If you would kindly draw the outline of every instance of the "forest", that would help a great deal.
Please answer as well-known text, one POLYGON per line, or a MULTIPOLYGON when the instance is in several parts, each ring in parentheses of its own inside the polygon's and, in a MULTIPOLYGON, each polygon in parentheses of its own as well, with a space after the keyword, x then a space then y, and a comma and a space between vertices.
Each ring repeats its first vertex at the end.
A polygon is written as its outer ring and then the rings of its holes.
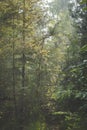
POLYGON ((87 130, 87 0, 0 0, 0 130, 87 130))

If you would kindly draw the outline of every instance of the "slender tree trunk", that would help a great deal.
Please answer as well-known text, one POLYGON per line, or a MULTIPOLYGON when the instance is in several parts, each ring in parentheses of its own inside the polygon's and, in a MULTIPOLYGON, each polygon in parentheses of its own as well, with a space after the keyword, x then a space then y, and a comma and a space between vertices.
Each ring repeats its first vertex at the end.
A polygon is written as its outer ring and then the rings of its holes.
POLYGON ((12 77, 13 81, 13 93, 14 107, 14 117, 16 122, 17 111, 16 98, 16 94, 15 81, 15 53, 14 55, 15 47, 15 43, 14 39, 15 41, 14 36, 14 15, 12 19, 13 21, 13 42, 12 47, 13 55, 12 53, 13 61, 13 66, 12 64, 13 68, 13 73, 12 77))
POLYGON ((23 0, 23 31, 22 35, 23 39, 23 43, 22 47, 23 45, 22 56, 22 88, 24 88, 25 84, 25 55, 24 51, 25 47, 25 0, 23 0))
POLYGON ((20 110, 21 114, 21 117, 22 115, 21 119, 21 123, 20 126, 21 124, 20 129, 21 130, 25 129, 24 128, 24 118, 25 120, 24 113, 25 112, 24 105, 24 94, 25 80, 25 61, 26 63, 25 55, 25 51, 24 53, 25 49, 25 0, 23 0, 23 27, 22 38, 23 36, 22 43, 22 48, 23 46, 22 55, 22 86, 21 99, 21 112, 20 110))

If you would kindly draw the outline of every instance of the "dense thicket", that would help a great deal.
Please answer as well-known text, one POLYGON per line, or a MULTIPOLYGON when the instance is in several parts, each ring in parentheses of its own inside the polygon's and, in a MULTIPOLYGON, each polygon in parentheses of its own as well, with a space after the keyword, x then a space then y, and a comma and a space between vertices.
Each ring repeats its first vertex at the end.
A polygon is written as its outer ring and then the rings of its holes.
POLYGON ((62 118, 62 115, 65 115, 61 126, 63 127, 60 129, 75 130, 86 130, 87 126, 86 122, 87 122, 87 83, 87 43, 86 45, 87 37, 86 39, 87 31, 87 9, 87 5, 86 1, 78 2, 77 0, 76 3, 70 2, 69 7, 73 22, 73 26, 76 28, 74 33, 70 39, 70 44, 67 50, 67 54, 66 63, 64 64, 63 71, 64 77, 61 83, 60 82, 61 87, 61 91, 59 90, 57 98, 58 98, 57 103, 57 111, 60 110, 61 112, 61 109, 63 113, 55 113, 58 115, 60 114, 62 118))

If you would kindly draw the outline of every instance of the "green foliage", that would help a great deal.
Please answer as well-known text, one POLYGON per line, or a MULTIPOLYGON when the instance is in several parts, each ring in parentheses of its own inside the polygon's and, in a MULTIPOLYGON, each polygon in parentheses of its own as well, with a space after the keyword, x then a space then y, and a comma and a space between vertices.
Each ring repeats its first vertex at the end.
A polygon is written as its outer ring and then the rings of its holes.
POLYGON ((87 0, 82 0, 80 3, 80 4, 84 4, 87 3, 87 0))
POLYGON ((87 40, 86 36, 87 32, 86 27, 87 26, 86 1, 83 0, 81 4, 85 4, 85 8, 77 5, 72 12, 74 13, 73 20, 69 15, 68 4, 65 0, 61 0, 49 2, 49 6, 46 6, 47 3, 39 0, 27 0, 23 1, 19 0, 8 1, 2 0, 4 1, 0 1, 0 129, 3 130, 11 129, 12 130, 29 130, 51 130, 55 129, 64 130, 86 130, 87 113, 87 72, 86 74, 87 66, 87 40), (76 29, 71 25, 75 24, 76 29), (63 1, 66 4, 62 4, 63 1), (78 20, 81 19, 81 21, 78 20))
POLYGON ((65 117, 65 121, 67 126, 67 129, 65 130, 73 130, 71 129, 75 130, 79 130, 80 128, 80 123, 79 125, 80 119, 80 118, 77 113, 73 113, 73 115, 71 112, 71 114, 65 117))
POLYGON ((87 45, 84 45, 81 49, 81 50, 84 54, 85 51, 87 51, 87 45))

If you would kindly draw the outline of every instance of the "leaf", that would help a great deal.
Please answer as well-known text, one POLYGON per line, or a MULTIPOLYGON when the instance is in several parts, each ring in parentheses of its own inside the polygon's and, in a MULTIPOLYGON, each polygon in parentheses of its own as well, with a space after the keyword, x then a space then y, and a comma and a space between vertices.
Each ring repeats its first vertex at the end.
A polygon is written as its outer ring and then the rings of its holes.
POLYGON ((82 52, 87 51, 87 45, 84 45, 81 49, 82 52))
POLYGON ((87 0, 83 0, 79 3, 81 4, 85 4, 87 1, 87 0))
POLYGON ((87 9, 87 7, 85 7, 84 6, 83 11, 86 11, 87 9))
POLYGON ((59 112, 54 112, 53 115, 68 115, 69 113, 68 112, 58 111, 59 112))

